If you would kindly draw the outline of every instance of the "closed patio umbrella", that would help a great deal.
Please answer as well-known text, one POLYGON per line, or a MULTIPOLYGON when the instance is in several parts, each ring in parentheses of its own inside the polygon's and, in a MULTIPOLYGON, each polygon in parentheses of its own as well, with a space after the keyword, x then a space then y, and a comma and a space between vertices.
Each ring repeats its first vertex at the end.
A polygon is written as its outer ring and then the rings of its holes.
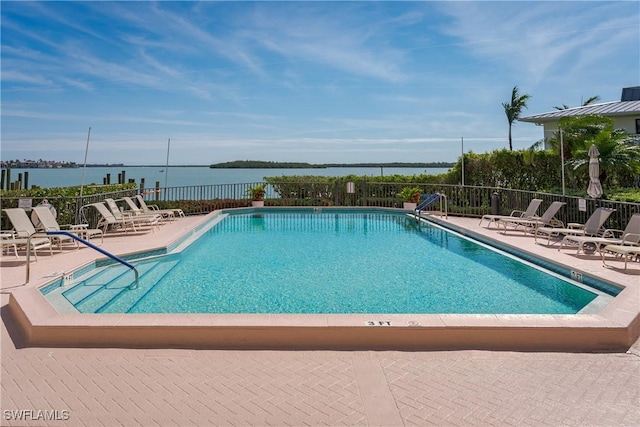
POLYGON ((587 191, 587 194, 591 197, 595 199, 599 198, 603 195, 603 191, 602 186, 599 179, 599 153, 595 145, 592 145, 589 150, 589 175, 590 179, 587 191))

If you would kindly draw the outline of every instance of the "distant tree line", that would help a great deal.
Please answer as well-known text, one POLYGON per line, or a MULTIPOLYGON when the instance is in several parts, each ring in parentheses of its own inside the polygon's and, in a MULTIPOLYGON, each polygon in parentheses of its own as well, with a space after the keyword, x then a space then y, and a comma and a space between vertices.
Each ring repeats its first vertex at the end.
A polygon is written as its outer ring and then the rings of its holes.
POLYGON ((402 162, 380 163, 337 163, 315 164, 300 162, 284 162, 266 161, 244 160, 225 162, 210 165, 210 168, 238 168, 269 169, 298 169, 317 168, 340 167, 389 167, 400 168, 404 167, 409 168, 448 168, 453 167, 454 163, 442 162, 420 162, 406 163, 402 162))
POLYGON ((26 160, 28 159, 21 160, 15 159, 17 160, 6 160, 0 161, 0 167, 4 169, 5 168, 22 168, 26 169, 33 168, 76 168, 79 166, 74 162, 66 162, 46 160, 41 159, 35 160, 26 160))

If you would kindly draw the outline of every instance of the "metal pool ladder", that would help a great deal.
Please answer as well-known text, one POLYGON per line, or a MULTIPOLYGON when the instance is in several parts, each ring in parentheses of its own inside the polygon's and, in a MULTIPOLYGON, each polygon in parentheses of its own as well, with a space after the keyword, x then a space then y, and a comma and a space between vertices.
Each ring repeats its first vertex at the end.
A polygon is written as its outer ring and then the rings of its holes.
POLYGON ((418 204, 415 210, 416 218, 419 218, 422 211, 426 208, 432 205, 439 200, 440 204, 440 215, 446 218, 448 217, 447 204, 446 195, 442 193, 435 193, 429 195, 422 201, 418 204))
POLYGON ((132 290, 138 288, 139 278, 139 274, 135 266, 103 249, 76 235, 66 231, 48 231, 44 233, 36 233, 29 236, 27 244, 26 265, 26 279, 25 283, 29 283, 30 277, 30 267, 31 239, 34 237, 38 237, 62 235, 70 237, 75 240, 82 243, 87 246, 126 266, 134 271, 135 278, 135 282, 128 288, 132 290))

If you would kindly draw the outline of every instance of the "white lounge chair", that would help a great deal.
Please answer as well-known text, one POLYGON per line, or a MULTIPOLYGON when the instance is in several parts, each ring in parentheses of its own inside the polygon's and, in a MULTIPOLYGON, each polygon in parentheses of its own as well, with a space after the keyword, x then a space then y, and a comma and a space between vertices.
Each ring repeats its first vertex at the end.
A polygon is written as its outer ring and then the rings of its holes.
POLYGON ((499 215, 489 214, 483 215, 480 220, 479 225, 485 220, 489 221, 487 228, 490 228, 491 224, 496 224, 501 219, 509 219, 516 218, 531 219, 538 218, 536 214, 539 207, 542 202, 542 199, 532 199, 529 204, 525 211, 517 210, 513 210, 510 215, 499 215))
POLYGON ((131 212, 138 216, 145 215, 160 215, 160 220, 164 221, 165 220, 175 220, 175 215, 173 210, 155 210, 146 212, 141 208, 129 197, 123 197, 122 200, 125 201, 131 212))
POLYGON ((13 227, 13 231, 15 232, 13 240, 14 241, 9 244, 16 245, 16 249, 21 246, 27 247, 28 243, 33 252, 37 262, 37 249, 48 248, 52 257, 53 255, 51 238, 46 237, 32 237, 29 241, 29 237, 37 233, 33 224, 27 215, 24 209, 20 208, 8 208, 4 210, 13 227))
POLYGON ((106 197, 105 202, 112 214, 116 219, 124 222, 133 224, 133 227, 135 231, 135 226, 152 227, 152 228, 158 226, 162 217, 159 215, 136 215, 132 212, 126 211, 121 211, 114 199, 106 197))
POLYGON ((148 213, 152 213, 155 211, 172 211, 176 216, 176 214, 181 217, 184 217, 185 215, 182 209, 177 208, 171 209, 161 209, 156 205, 147 205, 142 195, 137 195, 135 196, 138 201, 138 203, 143 212, 148 213))
POLYGON ((614 267, 606 263, 605 259, 607 253, 612 253, 616 255, 621 256, 624 260, 624 270, 626 273, 628 261, 631 259, 635 259, 637 261, 640 257, 640 245, 606 245, 601 252, 602 256, 603 265, 606 267, 614 267))
POLYGON ((577 248, 577 253, 583 252, 587 252, 586 246, 589 252, 601 251, 602 247, 609 245, 618 245, 627 246, 640 244, 640 213, 635 213, 630 219, 624 230, 608 229, 604 230, 601 237, 597 236, 571 235, 571 234, 565 235, 558 250, 566 247, 577 248))
POLYGON ((566 204, 563 202, 553 201, 540 218, 533 218, 529 219, 523 218, 506 218, 498 220, 498 228, 503 227, 503 234, 505 234, 510 227, 513 231, 534 232, 538 227, 551 226, 564 227, 563 223, 555 218, 556 213, 566 204))
POLYGON ((1 254, 4 255, 9 249, 13 249, 16 258, 19 258, 18 251, 18 246, 26 246, 28 239, 24 238, 16 238, 16 232, 11 230, 12 231, 6 231, 2 230, 0 233, 1 234, 0 245, 1 254))
POLYGON ((122 231, 127 232, 129 228, 136 232, 135 223, 131 220, 125 220, 124 218, 118 219, 114 216, 109 208, 103 202, 99 202, 88 205, 95 208, 98 212, 100 216, 97 224, 97 228, 101 228, 105 234, 108 230, 117 231, 122 231))
MULTIPOLYGON (((46 206, 35 206, 33 210, 40 222, 40 227, 45 231, 63 231, 50 209, 46 206)), ((103 242, 104 235, 103 231, 99 229, 89 229, 87 224, 75 224, 66 226, 66 231, 88 240, 95 236, 100 236, 103 242)), ((67 236, 55 236, 59 238, 63 238, 67 236)))
POLYGON ((602 235, 603 231, 603 225, 609 217, 616 209, 604 208, 600 207, 594 211, 584 224, 568 224, 568 227, 564 228, 550 227, 537 227, 534 234, 534 238, 537 243, 538 236, 546 236, 548 245, 552 238, 562 235, 591 236, 593 237, 602 235))

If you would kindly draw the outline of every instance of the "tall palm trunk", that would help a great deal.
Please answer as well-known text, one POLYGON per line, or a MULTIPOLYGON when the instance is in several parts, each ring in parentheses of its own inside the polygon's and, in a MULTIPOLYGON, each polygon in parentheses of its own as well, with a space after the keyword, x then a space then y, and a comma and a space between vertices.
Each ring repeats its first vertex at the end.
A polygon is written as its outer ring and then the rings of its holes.
POLYGON ((504 108, 507 118, 509 126, 509 149, 513 151, 512 136, 512 125, 519 117, 523 108, 527 108, 526 102, 532 95, 524 94, 520 95, 518 92, 518 88, 519 87, 515 86, 512 91, 511 101, 508 103, 504 103, 502 104, 504 108))

